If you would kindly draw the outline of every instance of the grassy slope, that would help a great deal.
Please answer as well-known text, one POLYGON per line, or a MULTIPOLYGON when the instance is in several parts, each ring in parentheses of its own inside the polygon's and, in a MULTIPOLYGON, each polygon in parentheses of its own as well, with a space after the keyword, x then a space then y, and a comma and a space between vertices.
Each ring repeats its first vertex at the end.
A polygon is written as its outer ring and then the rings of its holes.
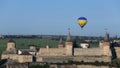
POLYGON ((0 56, 1 58, 1 53, 6 49, 7 39, 0 39, 0 56))

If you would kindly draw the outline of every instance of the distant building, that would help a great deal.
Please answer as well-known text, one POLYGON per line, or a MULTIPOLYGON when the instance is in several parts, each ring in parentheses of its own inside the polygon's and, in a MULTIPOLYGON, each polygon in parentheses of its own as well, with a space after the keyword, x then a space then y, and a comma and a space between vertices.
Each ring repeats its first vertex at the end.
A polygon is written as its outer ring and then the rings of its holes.
POLYGON ((80 46, 83 48, 89 48, 91 46, 87 43, 80 43, 80 46))
POLYGON ((120 40, 113 40, 113 42, 115 42, 119 44, 120 44, 120 40))

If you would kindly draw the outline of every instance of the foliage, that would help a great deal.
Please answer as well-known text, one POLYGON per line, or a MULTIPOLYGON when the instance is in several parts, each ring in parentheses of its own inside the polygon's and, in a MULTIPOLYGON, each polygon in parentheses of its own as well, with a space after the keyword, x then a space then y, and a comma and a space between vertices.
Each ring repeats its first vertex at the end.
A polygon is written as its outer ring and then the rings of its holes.
POLYGON ((116 59, 112 60, 111 64, 113 64, 110 66, 120 68, 120 59, 116 59))
POLYGON ((0 60, 0 67, 6 63, 7 61, 7 59, 4 59, 0 60))
POLYGON ((79 46, 79 44, 75 38, 73 41, 73 46, 74 48, 78 48, 79 46))
POLYGON ((58 65, 70 65, 74 64, 79 65, 88 65, 101 66, 109 66, 111 64, 108 62, 103 62, 105 61, 99 62, 98 61, 92 62, 84 62, 83 60, 81 61, 76 61, 68 60, 68 62, 66 63, 55 63, 58 65))
POLYGON ((28 68, 49 68, 49 65, 45 64, 47 65, 33 65, 28 68))

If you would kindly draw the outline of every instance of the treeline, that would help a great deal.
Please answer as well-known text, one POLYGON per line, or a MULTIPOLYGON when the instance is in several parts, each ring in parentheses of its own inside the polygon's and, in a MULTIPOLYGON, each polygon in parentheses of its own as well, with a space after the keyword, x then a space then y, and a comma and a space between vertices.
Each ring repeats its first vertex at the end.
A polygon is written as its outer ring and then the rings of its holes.
MULTIPOLYGON (((59 41, 59 40, 62 36, 63 41, 65 41, 67 36, 65 35, 1 35, 0 38, 4 38, 2 39, 9 38, 19 38, 17 39, 22 38, 29 38, 27 39, 31 38, 29 39, 37 38, 41 39, 44 38, 54 40, 59 41)), ((104 40, 104 37, 98 36, 100 37, 90 36, 72 36, 72 40, 75 41, 73 40, 77 40, 77 42, 81 41, 82 42, 86 42, 84 41, 88 42, 92 42, 91 43, 97 42, 101 40, 104 40)), ((120 39, 120 38, 112 37, 111 36, 110 40, 119 39, 120 39)))
POLYGON ((2 38, 41 38, 43 36, 33 35, 3 35, 2 38))

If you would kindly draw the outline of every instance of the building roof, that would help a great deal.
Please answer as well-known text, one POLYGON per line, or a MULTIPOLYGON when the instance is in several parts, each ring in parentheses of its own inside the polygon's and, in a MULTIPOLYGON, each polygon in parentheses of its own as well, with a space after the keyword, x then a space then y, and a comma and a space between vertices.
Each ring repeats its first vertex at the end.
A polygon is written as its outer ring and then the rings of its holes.
POLYGON ((20 51, 24 52, 28 51, 26 52, 37 52, 35 50, 25 49, 19 49, 20 51))
POLYGON ((16 42, 12 39, 11 39, 7 42, 11 42, 15 43, 16 42))
POLYGON ((59 44, 63 44, 62 36, 59 41, 59 44))
POLYGON ((105 43, 106 42, 109 42, 110 41, 109 37, 109 33, 106 32, 106 34, 104 38, 105 43))
POLYGON ((70 31, 69 30, 66 42, 72 42, 71 37, 70 31))
POLYGON ((32 55, 27 51, 21 51, 23 52, 19 55, 32 55))

